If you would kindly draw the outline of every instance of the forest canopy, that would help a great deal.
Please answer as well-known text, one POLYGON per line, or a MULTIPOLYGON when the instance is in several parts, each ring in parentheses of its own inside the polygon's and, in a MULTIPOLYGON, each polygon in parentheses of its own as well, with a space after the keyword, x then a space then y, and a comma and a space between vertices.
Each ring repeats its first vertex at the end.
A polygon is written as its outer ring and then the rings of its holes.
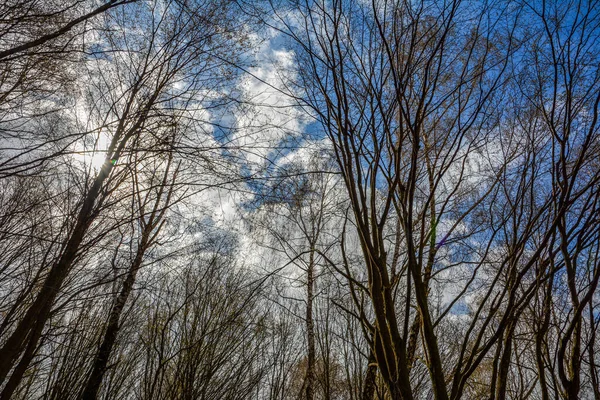
POLYGON ((190 399, 315 400, 600 399, 600 122, 600 2, 593 0, 261 0, 6 0, 0 4, 0 399, 190 399))

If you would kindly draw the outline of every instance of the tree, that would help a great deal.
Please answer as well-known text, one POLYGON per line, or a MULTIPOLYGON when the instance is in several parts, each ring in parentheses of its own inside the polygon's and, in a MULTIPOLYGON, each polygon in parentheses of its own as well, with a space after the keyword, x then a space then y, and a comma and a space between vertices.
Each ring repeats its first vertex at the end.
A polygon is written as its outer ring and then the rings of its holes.
MULTIPOLYGON (((595 231, 590 220, 596 218, 596 179, 583 165, 596 166, 598 73, 584 67, 597 61, 598 51, 591 43, 597 32, 597 15, 590 4, 556 4, 528 5, 524 14, 503 3, 483 4, 378 1, 369 3, 325 2, 291 4, 292 14, 280 13, 274 25, 292 40, 297 56, 299 78, 293 96, 314 115, 333 147, 348 193, 368 275, 366 288, 376 323, 361 319, 373 336, 371 346, 391 398, 413 398, 421 378, 415 375, 414 362, 424 357, 434 398, 459 398, 468 393, 475 374, 492 367, 486 392, 493 398, 530 393, 534 387, 524 382, 509 389, 510 375, 523 374, 520 335, 524 333, 523 313, 534 296, 543 296, 542 321, 536 333, 539 350, 551 340, 545 337, 553 303, 562 296, 552 290, 557 278, 568 282, 571 311, 554 357, 564 396, 575 399, 580 391, 582 313, 596 290, 595 231), (469 310, 456 350, 443 336, 462 302, 469 310), (576 272, 584 259, 587 267, 581 276, 576 272), (423 339, 423 357, 417 347, 420 335, 423 339), (435 298, 451 297, 437 306, 435 298), (531 29, 519 29, 529 20, 531 29)), ((358 288, 361 280, 349 276, 358 288)), ((542 370, 547 361, 537 358, 542 370)))
MULTIPOLYGON (((140 214, 137 221, 141 230, 136 252, 124 279, 120 290, 114 299, 102 341, 92 365, 91 371, 82 395, 82 399, 96 399, 104 375, 120 328, 123 309, 131 294, 138 272, 142 266, 145 254, 155 243, 165 221, 165 214, 171 204, 174 200, 173 195, 179 167, 172 165, 173 159, 173 152, 168 152, 162 166, 156 163, 150 164, 152 170, 147 182, 140 182, 140 178, 134 177, 134 186, 136 201, 136 208, 140 214)), ((137 161, 134 165, 139 165, 137 161)))
POLYGON ((258 2, 206 0, 11 0, 0 6, 0 398, 64 400, 101 398, 327 400, 600 398, 598 360, 600 253, 600 6, 596 0, 531 2, 436 0, 319 0, 258 2))
MULTIPOLYGON (((108 70, 102 58, 93 61, 97 68, 92 70, 92 81, 97 84, 99 101, 89 104, 91 114, 98 117, 96 131, 109 136, 104 161, 91 182, 86 182, 86 187, 78 204, 77 215, 61 248, 60 256, 50 264, 42 285, 24 314, 4 341, 0 353, 0 383, 4 381, 15 364, 19 361, 4 389, 4 396, 10 396, 19 383, 34 354, 56 298, 65 280, 72 270, 83 240, 105 202, 121 181, 118 163, 126 162, 136 150, 132 145, 147 143, 143 138, 152 138, 164 131, 162 127, 170 124, 170 114, 184 112, 186 104, 189 108, 199 90, 206 90, 204 73, 222 61, 201 56, 221 47, 223 43, 232 43, 229 31, 206 20, 206 16, 227 15, 228 7, 218 2, 170 4, 167 8, 158 3, 149 3, 132 10, 121 10, 118 20, 126 25, 116 26, 109 20, 110 30, 106 31, 106 45, 112 48, 114 56, 108 70), (134 25, 144 28, 139 37, 123 38, 118 34, 134 25), (176 82, 186 82, 182 89, 177 88, 176 82), (137 24, 146 19, 147 24, 137 24), (148 42, 146 33, 151 36, 148 42)), ((89 123, 97 122, 90 118, 89 123)))
POLYGON ((134 0, 108 1, 100 5, 92 1, 37 1, 9 0, 0 7, 0 153, 3 158, 0 162, 0 178, 4 179, 15 174, 31 174, 41 167, 46 166, 53 160, 71 151, 70 144, 86 133, 53 135, 57 127, 49 127, 42 122, 59 123, 56 119, 63 117, 69 97, 76 90, 71 83, 76 79, 76 71, 87 53, 95 51, 87 42, 95 33, 97 19, 107 12, 133 2, 134 0))
MULTIPOLYGON (((315 327, 316 283, 319 274, 318 267, 322 254, 326 253, 331 246, 331 227, 338 201, 333 194, 336 183, 335 175, 327 172, 328 167, 323 159, 323 154, 309 154, 305 165, 300 165, 304 161, 291 162, 281 168, 283 176, 278 179, 267 198, 259 198, 258 202, 265 202, 260 209, 254 212, 254 224, 265 228, 267 243, 261 244, 273 250, 283 252, 285 265, 289 265, 299 268, 303 274, 300 278, 294 278, 296 272, 290 272, 292 282, 297 280, 307 289, 300 300, 306 305, 303 319, 306 333, 306 357, 301 387, 302 398, 313 400, 317 392, 317 339, 319 326, 315 327), (323 171, 314 173, 309 171, 323 171)), ((329 362, 324 362, 325 373, 329 370, 329 362)), ((323 392, 328 393, 331 388, 326 384, 323 392)), ((290 297, 295 297, 295 293, 290 293, 290 297)))

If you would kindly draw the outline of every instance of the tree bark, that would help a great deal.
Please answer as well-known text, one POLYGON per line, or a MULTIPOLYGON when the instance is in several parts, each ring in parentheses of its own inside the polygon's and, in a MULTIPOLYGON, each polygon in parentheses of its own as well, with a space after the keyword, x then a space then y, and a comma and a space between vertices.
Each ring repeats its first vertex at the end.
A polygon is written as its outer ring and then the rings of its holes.
POLYGON ((375 357, 372 351, 370 351, 368 359, 368 364, 364 379, 362 396, 362 400, 373 400, 374 398, 376 386, 377 366, 375 357))

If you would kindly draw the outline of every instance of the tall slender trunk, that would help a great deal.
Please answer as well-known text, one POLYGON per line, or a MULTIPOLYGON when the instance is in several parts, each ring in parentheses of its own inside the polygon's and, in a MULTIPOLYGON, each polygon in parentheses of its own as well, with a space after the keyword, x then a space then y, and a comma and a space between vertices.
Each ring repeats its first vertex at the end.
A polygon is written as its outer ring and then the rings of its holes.
MULTIPOLYGON (((44 283, 35 300, 0 350, 0 384, 2 384, 13 367, 14 363, 18 360, 23 348, 30 349, 35 349, 40 338, 44 327, 50 315, 53 303, 67 276, 75 259, 84 236, 91 222, 93 209, 103 184, 110 173, 112 166, 110 162, 106 161, 89 191, 85 197, 74 228, 60 258, 52 267, 44 283)), ((20 368, 15 373, 19 373, 20 368)))
POLYGON ((95 400, 104 376, 106 372, 109 359, 120 329, 121 314, 133 288, 137 274, 142 264, 144 254, 148 247, 149 238, 151 231, 152 225, 148 225, 143 233, 141 242, 137 249, 136 256, 133 262, 130 266, 128 273, 122 284, 121 289, 116 297, 112 308, 110 312, 107 327, 101 344, 95 357, 91 371, 81 397, 84 400, 95 400))
POLYGON ((19 385, 30 363, 34 356, 37 349, 37 341, 30 341, 24 353, 5 386, 0 396, 0 400, 9 400, 12 396, 19 385))
MULTIPOLYGON (((130 113, 131 101, 127 106, 106 153, 107 156, 102 167, 94 179, 90 189, 85 195, 73 229, 58 261, 53 264, 43 285, 34 301, 0 350, 0 386, 4 381, 19 358, 23 348, 36 348, 46 323, 50 316, 53 304, 65 280, 70 272, 74 261, 78 254, 83 238, 94 218, 94 208, 100 196, 102 188, 113 168, 113 160, 119 159, 128 141, 143 125, 151 106, 159 95, 159 89, 157 89, 150 98, 141 113, 136 117, 136 121, 130 128, 126 129, 126 120, 130 113)), ((140 89, 137 82, 130 94, 130 98, 134 99, 140 89)), ((18 377, 20 369, 16 371, 18 377)))
POLYGON ((581 388, 581 332, 582 323, 581 318, 579 315, 576 323, 573 335, 571 349, 569 364, 569 371, 571 376, 570 383, 567 387, 567 395, 569 400, 578 400, 581 388))
POLYGON ((416 300, 421 319, 422 329, 426 347, 430 362, 429 368, 434 394, 435 400, 447 400, 448 396, 442 362, 431 316, 429 311, 427 282, 424 278, 420 269, 415 255, 416 251, 412 238, 413 233, 411 225, 407 224, 405 228, 407 243, 407 247, 409 258, 408 267, 413 279, 416 300))
POLYGON ((542 320, 542 324, 538 329, 535 336, 536 344, 536 361, 541 390, 541 400, 550 400, 547 379, 546 381, 545 366, 543 355, 544 349, 543 344, 545 336, 547 333, 550 321, 552 297, 553 279, 549 279, 547 285, 545 293, 542 320))
POLYGON ((307 340, 308 349, 307 360, 306 383, 306 388, 305 392, 306 396, 306 400, 314 400, 315 366, 316 355, 315 346, 315 340, 313 314, 314 282, 314 245, 311 244, 311 248, 309 256, 309 262, 307 272, 307 299, 306 318, 307 340))
POLYGON ((506 390, 508 382, 508 376, 510 371, 511 357, 513 349, 512 345, 513 343, 513 337, 516 326, 516 320, 511 320, 505 332, 505 341, 499 367, 496 391, 496 400, 506 400, 506 390))
MULTIPOLYGON (((160 231, 164 221, 163 217, 173 193, 173 185, 168 188, 165 199, 163 199, 164 190, 168 185, 168 180, 173 153, 169 153, 169 159, 152 209, 148 216, 144 215, 145 204, 139 204, 141 212, 139 220, 142 226, 141 239, 136 251, 136 255, 129 268, 126 278, 122 283, 120 292, 117 294, 110 312, 106 328, 102 342, 94 359, 90 373, 80 399, 87 400, 95 400, 97 396, 105 374, 108 368, 108 362, 117 339, 121 326, 121 318, 124 307, 130 297, 138 272, 142 265, 145 253, 152 244, 160 231)), ((134 184, 139 193, 137 179, 134 184)), ((172 178, 178 175, 176 170, 172 178)))
POLYGON ((588 354, 589 360, 589 371, 591 379, 594 395, 595 400, 600 400, 600 384, 598 380, 596 365, 595 360, 595 351, 596 331, 595 320, 594 315, 593 304, 594 303, 590 302, 589 307, 589 317, 591 334, 590 334, 588 354))

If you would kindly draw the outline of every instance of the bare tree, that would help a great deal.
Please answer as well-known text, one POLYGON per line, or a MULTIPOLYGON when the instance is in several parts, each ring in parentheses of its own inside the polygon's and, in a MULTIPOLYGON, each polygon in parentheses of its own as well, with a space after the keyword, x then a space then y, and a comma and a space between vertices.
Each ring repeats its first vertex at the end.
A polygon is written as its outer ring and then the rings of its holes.
MULTIPOLYGON (((91 111, 99 117, 99 131, 108 133, 109 140, 105 153, 104 162, 80 199, 76 218, 69 232, 69 236, 61 246, 61 255, 50 265, 40 289, 24 314, 4 341, 1 349, 0 380, 4 381, 14 365, 18 362, 4 390, 6 397, 14 391, 34 354, 55 300, 65 280, 70 274, 84 238, 103 204, 121 181, 117 163, 125 161, 131 150, 130 145, 144 142, 139 139, 144 136, 152 137, 152 131, 161 132, 160 126, 170 120, 164 117, 169 107, 178 107, 191 101, 187 96, 197 93, 204 82, 201 78, 203 73, 214 66, 214 60, 200 56, 230 40, 229 32, 205 20, 207 15, 217 16, 228 11, 224 4, 210 3, 191 5, 184 4, 165 7, 158 3, 146 4, 135 14, 130 10, 123 10, 119 17, 130 24, 137 24, 141 18, 148 18, 148 24, 139 26, 146 28, 147 36, 122 40, 118 31, 108 31, 107 41, 115 50, 112 71, 94 70, 98 84, 100 101, 92 104, 91 111), (190 82, 178 90, 172 86, 180 80, 190 82), (117 79, 105 75, 115 72, 117 79), (179 95, 181 103, 174 101, 179 95)), ((98 60, 98 67, 103 65, 102 60, 98 60)))
POLYGON ((98 20, 106 12, 132 2, 131 0, 119 1, 109 1, 103 4, 92 1, 32 1, 10 0, 0 5, 0 119, 0 178, 15 175, 33 174, 41 167, 47 166, 52 160, 72 151, 70 144, 86 134, 82 132, 56 132, 57 128, 47 125, 59 124, 69 106, 70 97, 77 89, 72 82, 76 80, 79 66, 88 54, 94 52, 93 46, 99 25, 98 20))
POLYGON ((120 328, 123 309, 131 294, 139 270, 142 266, 145 254, 155 243, 165 221, 165 214, 173 200, 173 194, 178 171, 178 167, 172 165, 173 159, 173 152, 166 154, 165 166, 155 163, 149 165, 154 168, 147 182, 142 182, 134 176, 134 186, 136 201, 136 208, 140 214, 138 222, 140 227, 141 233, 135 256, 129 267, 119 292, 114 298, 103 339, 92 365, 92 369, 82 395, 82 399, 96 399, 106 368, 120 328))
POLYGON ((600 398, 598 362, 600 251, 600 6, 597 1, 492 1, 306 0, 300 1, 136 0, 10 0, 0 6, 0 398, 64 400, 85 398, 381 400, 414 399, 600 398))
MULTIPOLYGON (((323 159, 323 154, 308 154, 309 160, 298 160, 281 167, 283 176, 277 181, 267 197, 257 199, 264 203, 259 211, 255 212, 254 224, 263 227, 267 232, 266 243, 261 244, 274 251, 282 252, 285 264, 299 268, 302 272, 302 276, 295 278, 297 274, 292 271, 288 273, 292 282, 299 281, 306 290, 300 301, 305 304, 304 320, 306 339, 306 357, 305 374, 301 387, 302 397, 311 400, 315 398, 317 391, 317 339, 320 328, 315 326, 315 311, 317 292, 318 265, 322 263, 320 254, 326 253, 337 239, 330 234, 333 219, 339 200, 332 195, 336 180, 336 175, 327 172, 327 158, 323 159), (303 161, 307 165, 298 165, 303 161), (302 172, 306 167, 309 172, 302 172), (323 171, 313 173, 309 171, 323 171)), ((325 377, 330 364, 324 361, 325 377)), ((329 385, 324 385, 324 393, 329 392, 329 385)), ((293 298, 293 292, 288 295, 293 298)))

